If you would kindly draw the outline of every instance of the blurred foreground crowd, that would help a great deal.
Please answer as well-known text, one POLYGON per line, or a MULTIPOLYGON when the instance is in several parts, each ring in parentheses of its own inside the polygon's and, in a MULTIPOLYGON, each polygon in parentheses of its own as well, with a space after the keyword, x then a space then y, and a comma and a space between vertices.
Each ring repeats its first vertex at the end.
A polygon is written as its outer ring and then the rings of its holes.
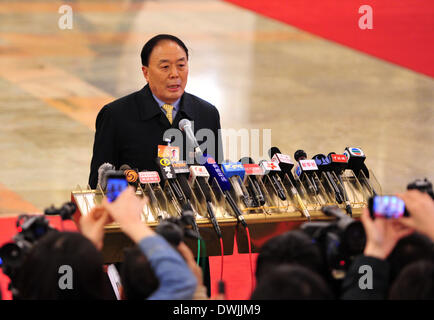
MULTIPOLYGON (((103 246, 104 226, 114 221, 118 223, 121 229, 136 245, 126 251, 120 272, 121 286, 119 290, 121 299, 134 300, 176 300, 202 300, 209 299, 203 280, 202 269, 198 266, 190 249, 182 242, 175 248, 141 221, 141 212, 146 200, 136 196, 133 188, 129 187, 111 204, 106 200, 80 220, 80 232, 49 232, 38 241, 26 257, 14 282, 14 299, 34 300, 45 299, 114 299, 113 290, 108 283, 101 250, 103 246), (73 290, 63 290, 59 284, 59 268, 64 264, 73 269, 73 290)), ((371 218, 368 209, 364 209, 361 219, 366 236, 366 243, 362 254, 354 257, 343 278, 338 281, 332 275, 319 245, 307 234, 301 230, 292 230, 268 240, 262 247, 258 256, 256 268, 256 285, 251 295, 251 300, 322 299, 361 299, 365 300, 408 299, 434 299, 434 200, 427 194, 413 189, 399 195, 404 201, 410 215, 399 219, 371 218)), ((212 299, 225 299, 221 294, 212 299)))

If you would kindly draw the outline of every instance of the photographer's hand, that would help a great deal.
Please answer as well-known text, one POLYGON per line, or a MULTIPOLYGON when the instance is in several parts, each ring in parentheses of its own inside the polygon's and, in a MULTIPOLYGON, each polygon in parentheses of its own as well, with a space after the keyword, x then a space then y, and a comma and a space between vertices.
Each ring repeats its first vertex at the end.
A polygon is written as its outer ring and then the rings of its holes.
POLYGON ((402 194, 397 195, 404 200, 406 208, 409 213, 410 217, 404 217, 398 220, 404 225, 413 228, 419 232, 424 234, 434 240, 434 200, 426 193, 421 192, 417 190, 409 190, 402 194))
POLYGON ((141 219, 141 214, 146 203, 147 203, 147 199, 142 199, 137 197, 133 187, 130 186, 120 194, 115 201, 110 203, 105 197, 102 204, 104 208, 106 208, 112 218, 119 224, 121 229, 136 243, 145 237, 151 236, 155 234, 141 219))
POLYGON ((362 213, 361 219, 366 233, 366 244, 364 252, 364 255, 374 257, 380 259, 386 259, 400 239, 412 233, 413 229, 403 226, 400 222, 395 219, 377 218, 373 220, 369 215, 369 211, 366 207, 362 213))
POLYGON ((111 222, 111 219, 107 211, 101 206, 96 206, 86 215, 81 217, 79 222, 80 228, 81 233, 90 240, 94 243, 98 250, 101 250, 103 246, 104 230, 104 225, 111 222))

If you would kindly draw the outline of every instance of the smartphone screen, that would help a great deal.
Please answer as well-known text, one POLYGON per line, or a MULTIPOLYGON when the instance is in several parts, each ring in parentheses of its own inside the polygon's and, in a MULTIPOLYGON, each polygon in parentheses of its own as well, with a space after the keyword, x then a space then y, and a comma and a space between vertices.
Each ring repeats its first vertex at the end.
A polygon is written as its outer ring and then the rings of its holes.
POLYGON ((372 201, 370 208, 371 216, 375 217, 394 218, 399 218, 407 215, 405 208, 405 205, 403 200, 395 196, 375 196, 372 201))
POLYGON ((115 201, 116 199, 120 194, 124 190, 128 187, 128 183, 124 177, 115 176, 111 177, 109 176, 107 180, 107 191, 106 193, 108 201, 111 202, 115 201))

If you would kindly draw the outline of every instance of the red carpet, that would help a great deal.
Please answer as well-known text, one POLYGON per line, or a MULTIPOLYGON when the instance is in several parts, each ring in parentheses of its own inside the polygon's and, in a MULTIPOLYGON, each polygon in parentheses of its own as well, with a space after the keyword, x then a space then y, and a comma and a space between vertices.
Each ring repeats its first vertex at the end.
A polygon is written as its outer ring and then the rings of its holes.
POLYGON ((266 16, 280 21, 341 44, 432 77, 434 77, 434 0, 369 0, 365 1, 347 0, 258 0, 225 0, 227 1, 266 16), (373 29, 363 30, 359 28, 359 20, 366 12, 359 13, 359 8, 363 5, 368 5, 372 8, 373 24, 373 29))

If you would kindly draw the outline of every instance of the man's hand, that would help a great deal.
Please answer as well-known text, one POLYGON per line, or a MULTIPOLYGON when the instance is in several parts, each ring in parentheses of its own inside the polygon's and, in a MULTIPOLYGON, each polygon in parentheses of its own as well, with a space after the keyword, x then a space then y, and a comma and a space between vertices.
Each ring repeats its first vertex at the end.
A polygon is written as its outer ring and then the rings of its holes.
POLYGON ((373 220, 369 215, 369 211, 366 207, 362 213, 361 219, 366 233, 366 244, 364 252, 365 255, 382 259, 386 259, 400 239, 412 233, 414 230, 403 225, 396 219, 391 218, 389 219, 377 217, 373 220))
POLYGON ((402 194, 397 195, 404 200, 406 208, 410 216, 399 219, 402 224, 407 226, 413 228, 419 232, 424 234, 434 240, 434 200, 426 193, 421 192, 417 190, 409 190, 402 194))
POLYGON ((101 206, 96 206, 85 216, 81 217, 79 222, 80 226, 80 230, 82 234, 94 243, 98 250, 101 250, 103 246, 104 229, 104 225, 111 222, 111 219, 107 211, 101 206))
POLYGON ((136 243, 146 236, 150 236, 156 234, 141 220, 141 216, 144 207, 147 202, 147 199, 142 199, 136 196, 135 189, 131 186, 130 186, 120 194, 115 201, 111 203, 105 198, 104 199, 102 205, 109 213, 112 218, 119 224, 121 229, 136 243))

